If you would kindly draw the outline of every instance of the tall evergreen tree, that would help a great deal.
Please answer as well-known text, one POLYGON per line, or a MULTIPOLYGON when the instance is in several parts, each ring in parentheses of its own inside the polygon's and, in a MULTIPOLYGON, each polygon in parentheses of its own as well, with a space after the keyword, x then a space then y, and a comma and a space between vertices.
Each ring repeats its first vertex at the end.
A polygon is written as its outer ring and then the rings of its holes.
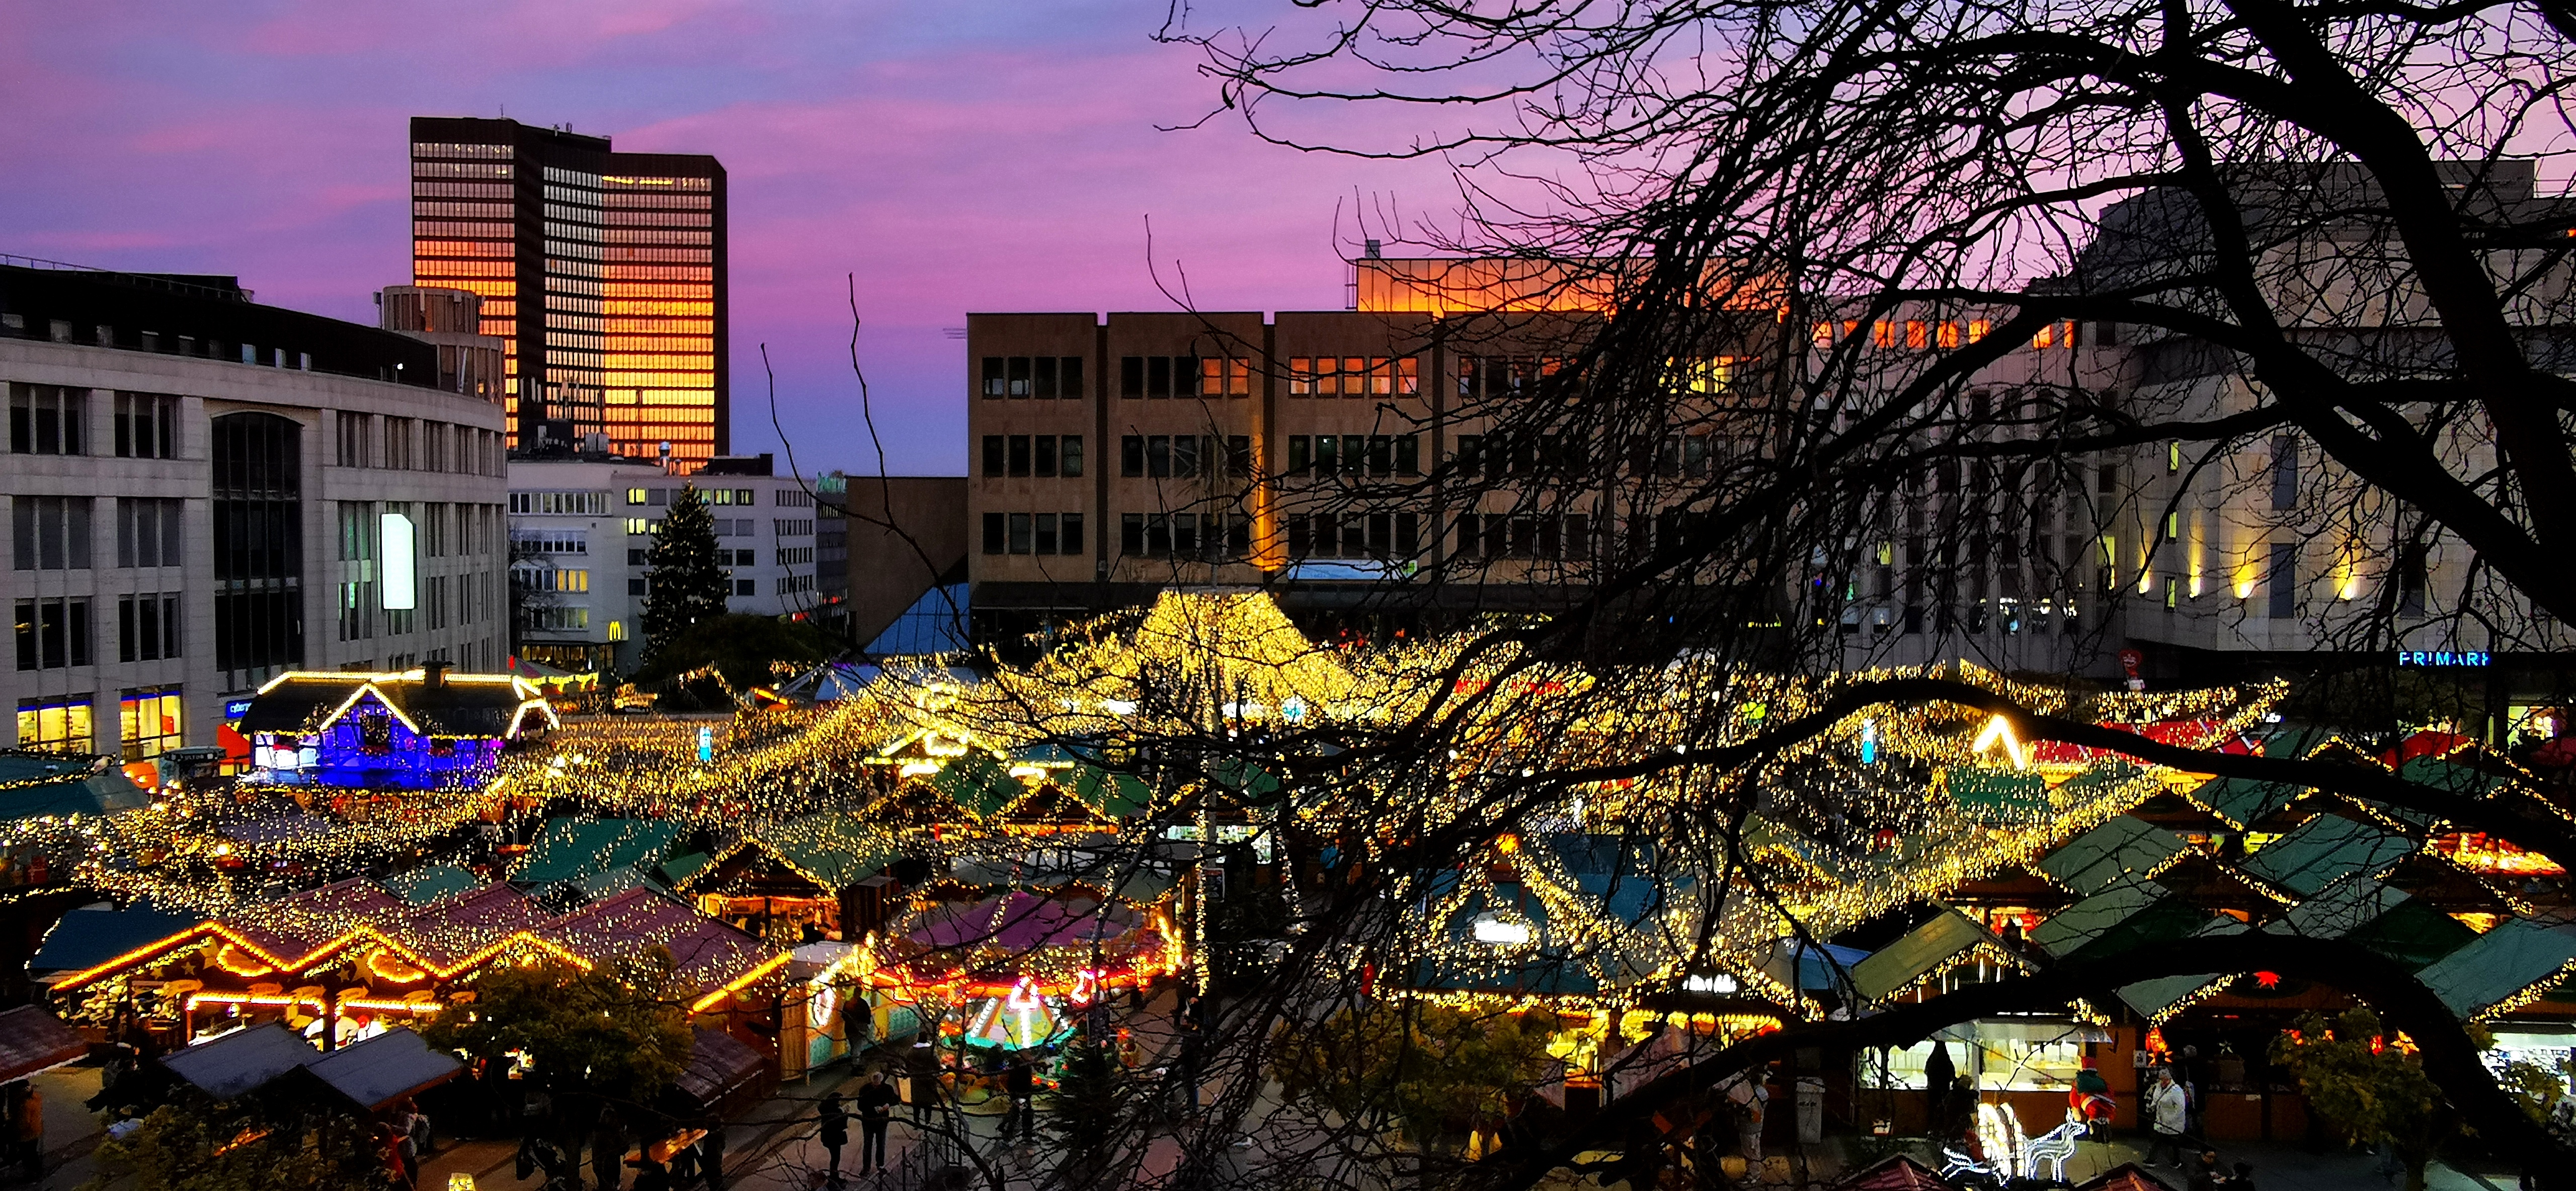
POLYGON ((657 654, 694 624, 725 614, 731 580, 718 561, 714 523, 699 492, 691 485, 681 488, 648 554, 650 585, 642 618, 648 654, 657 654))

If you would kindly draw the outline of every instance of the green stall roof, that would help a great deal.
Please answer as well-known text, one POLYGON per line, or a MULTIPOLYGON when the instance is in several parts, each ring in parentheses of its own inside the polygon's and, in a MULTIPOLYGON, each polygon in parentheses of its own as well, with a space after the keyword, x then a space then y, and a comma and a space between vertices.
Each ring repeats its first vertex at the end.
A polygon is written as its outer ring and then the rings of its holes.
MULTIPOLYGON (((2151 1019, 2223 978, 2222 974, 2207 973, 2171 976, 2124 986, 2115 991, 2122 1002, 2141 1015, 2151 1019)), ((2210 937, 2237 934, 2249 928, 2232 918, 2221 916, 2209 920, 2193 933, 2193 937, 2210 937)))
POLYGON ((442 897, 480 886, 485 882, 469 870, 450 864, 439 864, 389 876, 379 882, 386 890, 410 905, 423 905, 442 897))
POLYGON ((545 885, 563 881, 577 881, 606 871, 661 861, 680 829, 677 825, 650 819, 566 819, 550 820, 536 843, 509 876, 512 881, 532 885, 545 885))
POLYGON ((2115 885, 2101 893, 2083 899, 2049 917, 2029 934, 2029 942, 2059 959, 2098 958, 2146 944, 2185 937, 2204 926, 2210 916, 2151 881, 2115 885))
POLYGON ((1141 814, 1151 805, 1152 789, 1141 779, 1133 775, 1101 769, 1087 764, 1076 764, 1070 788, 1075 797, 1104 816, 1113 819, 1125 818, 1141 814))
POLYGON ((836 891, 848 889, 902 857, 890 837, 883 829, 872 829, 852 812, 833 810, 806 814, 751 834, 789 865, 825 888, 836 891))
POLYGON ((1944 907, 1939 915, 1851 967, 1850 976, 1855 990, 1863 999, 1874 1001, 1911 984, 1955 956, 1993 937, 1979 925, 1955 909, 1944 907))
POLYGON ((2113 885, 2148 880, 2183 855, 2187 849, 2172 833, 2131 816, 2121 814, 2063 844, 2038 861, 2036 867, 2047 876, 2081 896, 2099 893, 2113 885))
POLYGON ((2304 787, 2289 784, 2232 777, 2216 777, 2204 782, 2186 796, 2237 830, 2247 829, 2287 807, 2305 791, 2304 787))
POLYGON ((2312 897, 2337 881, 2350 876, 2376 877, 2416 850, 2415 840, 2335 815, 2319 815, 2252 854, 2240 866, 2243 872, 2302 897, 2312 897))
POLYGON ((931 781, 932 786, 978 820, 990 817, 1020 798, 1027 791, 1023 785, 983 752, 970 749, 966 754, 948 762, 931 781))
POLYGON ((2436 961, 2476 938, 2476 932, 2435 907, 2381 882, 2357 880, 2338 882, 2314 898, 2302 902, 2264 929, 2270 933, 2325 939, 2345 939, 2418 969, 2436 961))
POLYGON ((149 807, 151 795, 128 778, 122 769, 96 758, 0 749, 0 790, 0 820, 21 820, 78 814, 110 814, 149 807))
POLYGON ((2468 765, 2437 757, 2421 756, 2406 761, 2397 771, 2397 775, 2407 781, 2466 798, 2483 798, 2513 785, 2510 780, 2468 765))
POLYGON ((2510 919, 2420 971, 2419 978, 2456 1013, 2470 1017, 2515 997, 2542 982, 2552 980, 2576 958, 2576 935, 2569 928, 2545 926, 2527 919, 2510 919))

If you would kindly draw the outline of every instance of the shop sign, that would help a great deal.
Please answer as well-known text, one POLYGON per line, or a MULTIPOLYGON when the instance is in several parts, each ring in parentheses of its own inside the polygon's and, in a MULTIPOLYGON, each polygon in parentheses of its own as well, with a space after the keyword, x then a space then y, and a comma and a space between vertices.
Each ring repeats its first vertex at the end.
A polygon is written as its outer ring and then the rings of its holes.
POLYGON ((2402 667, 2482 667, 2492 664, 2492 653, 2487 651, 2437 651, 2401 650, 2396 652, 2396 664, 2402 667))

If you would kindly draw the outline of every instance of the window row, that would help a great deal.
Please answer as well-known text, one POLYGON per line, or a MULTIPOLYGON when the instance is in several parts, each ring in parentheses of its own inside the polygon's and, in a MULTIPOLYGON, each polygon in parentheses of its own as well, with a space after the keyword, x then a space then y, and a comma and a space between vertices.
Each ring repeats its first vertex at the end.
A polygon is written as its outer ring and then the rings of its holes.
MULTIPOLYGON (((746 488, 700 488, 698 492, 701 502, 710 506, 743 507, 759 505, 758 490, 746 488)), ((646 487, 638 486, 625 489, 624 500, 627 507, 667 507, 677 498, 681 489, 670 487, 646 487)), ((796 508, 813 507, 812 495, 800 489, 779 488, 772 490, 772 505, 776 507, 796 508)))
POLYGON ((985 398, 1081 399, 1084 395, 1084 358, 1079 356, 1064 357, 1042 356, 987 356, 980 359, 980 394, 985 398))
POLYGON ((536 566, 515 566, 510 572, 513 586, 520 591, 548 593, 587 593, 590 589, 590 572, 585 569, 536 566))
POLYGON ((1419 389, 1418 362, 1414 357, 1291 357, 1288 370, 1288 395, 1292 397, 1355 397, 1417 394, 1419 389))
POLYGON ((1163 478, 1225 475, 1244 477, 1255 473, 1250 436, 1130 435, 1121 439, 1121 476, 1163 478))
POLYGON ((1420 474, 1419 444, 1417 435, 1291 435, 1287 437, 1287 475, 1311 475, 1318 478, 1412 476, 1420 474))
MULTIPOLYGON (((1929 350, 1956 348, 1983 340, 1992 328, 1989 319, 1950 320, 1907 319, 1903 320, 1874 320, 1870 325, 1870 346, 1879 349, 1929 350)), ((2034 334, 2029 346, 2035 349, 2070 349, 2078 344, 2077 324, 2072 321, 2046 323, 2034 334)), ((1813 325, 1813 342, 1821 349, 1857 338, 1861 327, 1860 320, 1843 320, 1839 323, 1821 320, 1813 325)))
POLYGON ((1120 396, 1126 399, 1208 397, 1246 397, 1251 396, 1253 368, 1251 360, 1184 356, 1125 356, 1120 358, 1120 396))
POLYGON ((1296 559, 1314 558, 1391 559, 1412 557, 1421 551, 1420 518, 1415 512, 1320 512, 1286 517, 1288 555, 1296 559))
MULTIPOLYGON (((88 454, 88 390, 71 387, 14 383, 10 385, 10 450, 15 454, 81 455, 88 454)), ((112 446, 116 457, 162 459, 177 457, 177 396, 119 391, 114 394, 111 418, 112 446)))
MULTIPOLYGON (((480 622, 499 616, 494 574, 486 572, 464 575, 426 577, 415 590, 415 608, 391 609, 380 607, 380 585, 370 578, 339 583, 336 597, 340 641, 374 639, 380 622, 386 635, 401 636, 421 630, 424 614, 429 630, 480 622)), ((513 571, 511 581, 516 584, 519 572, 513 571)))
POLYGON ((1582 560, 1594 556, 1592 518, 1579 514, 1569 516, 1464 513, 1456 521, 1456 555, 1463 559, 1559 559, 1582 560))
POLYGON ((605 516, 609 507, 609 493, 602 491, 514 491, 509 494, 509 511, 515 515, 605 516))
POLYGON ((1252 520, 1240 514, 1204 513, 1128 513, 1121 516, 1120 552, 1131 557, 1190 559, 1220 561, 1248 557, 1252 547, 1252 520))
POLYGON ((341 467, 423 471, 491 476, 505 474, 504 437, 500 432, 404 417, 388 417, 343 411, 336 416, 336 462, 341 467))
POLYGON ((21 599, 14 602, 18 669, 23 671, 85 666, 92 664, 91 601, 85 597, 59 597, 42 599, 21 599))
POLYGON ((990 555, 1010 554, 1075 555, 1083 553, 1084 514, 1078 512, 1058 513, 1009 513, 989 512, 982 515, 982 553, 990 555))
POLYGON ((982 474, 987 477, 1053 477, 1076 478, 1084 476, 1084 449, 1082 435, 985 435, 982 440, 982 474))
POLYGON ((1564 369, 1567 360, 1549 357, 1469 357, 1459 359, 1457 370, 1457 396, 1467 399, 1505 399, 1526 396, 1536 392, 1541 383, 1564 369))

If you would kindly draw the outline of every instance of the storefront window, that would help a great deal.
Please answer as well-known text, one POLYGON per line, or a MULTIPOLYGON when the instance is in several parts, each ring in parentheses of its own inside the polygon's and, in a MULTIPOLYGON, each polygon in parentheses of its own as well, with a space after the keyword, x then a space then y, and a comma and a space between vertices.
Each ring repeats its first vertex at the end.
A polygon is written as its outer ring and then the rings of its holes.
POLYGON ((124 760, 129 761, 145 760, 183 744, 181 697, 179 687, 123 691, 120 703, 120 735, 124 760))
MULTIPOLYGON (((2082 1064, 2082 1051, 2089 1027, 2070 1024, 1976 1021, 1944 1029, 1936 1037, 1947 1041, 1956 1074, 1972 1077, 1979 1091, 2062 1091, 2070 1088, 2082 1064)), ((1888 1052, 1891 1086, 1916 1089, 1924 1088, 1924 1069, 1934 1044, 1928 1041, 1888 1052)))
POLYGON ((87 752, 95 748, 92 724, 92 704, 86 695, 43 699, 21 700, 18 705, 17 740, 19 748, 87 752))

